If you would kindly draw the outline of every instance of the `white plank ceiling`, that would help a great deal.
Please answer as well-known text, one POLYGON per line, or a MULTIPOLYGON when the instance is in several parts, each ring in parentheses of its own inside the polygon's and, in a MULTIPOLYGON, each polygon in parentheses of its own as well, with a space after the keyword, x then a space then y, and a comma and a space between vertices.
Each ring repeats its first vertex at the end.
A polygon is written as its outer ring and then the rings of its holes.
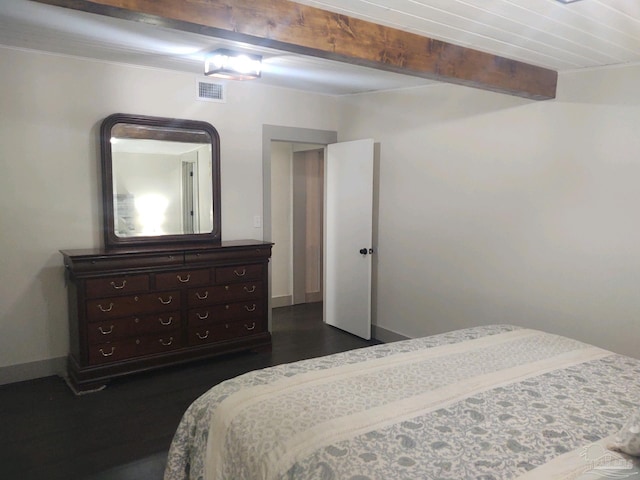
POLYGON ((583 0, 565 5, 555 0, 304 0, 298 0, 299 3, 337 12, 463 46, 559 71, 565 70, 636 62, 640 62, 640 0, 583 0))
MULTIPOLYGON (((567 5, 554 0, 297 0, 300 3, 336 12, 527 63, 560 71, 616 65, 640 63, 640 0, 581 0, 567 5)), ((407 87, 429 83, 422 79, 244 45, 232 44, 219 39, 44 5, 26 0, 0 0, 0 45, 201 74, 204 53, 216 48, 232 46, 265 55, 265 72, 259 81, 267 84, 337 95, 407 87)))

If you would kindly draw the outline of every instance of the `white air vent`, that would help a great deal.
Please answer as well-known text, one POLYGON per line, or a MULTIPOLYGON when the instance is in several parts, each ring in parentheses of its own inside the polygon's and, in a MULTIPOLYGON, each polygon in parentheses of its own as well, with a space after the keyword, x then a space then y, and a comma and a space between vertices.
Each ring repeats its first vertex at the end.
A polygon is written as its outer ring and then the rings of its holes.
POLYGON ((205 80, 200 79, 196 79, 197 95, 197 99, 199 100, 217 102, 226 102, 225 87, 223 84, 205 80))

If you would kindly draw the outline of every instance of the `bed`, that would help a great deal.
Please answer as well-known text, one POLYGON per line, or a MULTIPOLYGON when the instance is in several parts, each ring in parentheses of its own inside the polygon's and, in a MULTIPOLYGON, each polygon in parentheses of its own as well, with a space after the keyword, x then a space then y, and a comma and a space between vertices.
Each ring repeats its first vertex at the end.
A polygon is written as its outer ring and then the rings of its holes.
POLYGON ((477 479, 481 480, 575 478, 640 478, 637 458, 609 449, 628 419, 640 409, 640 360, 620 355, 569 338, 509 325, 493 325, 460 330, 435 336, 384 344, 246 373, 214 387, 188 407, 179 425, 169 451, 164 480, 278 479, 313 480, 477 479))

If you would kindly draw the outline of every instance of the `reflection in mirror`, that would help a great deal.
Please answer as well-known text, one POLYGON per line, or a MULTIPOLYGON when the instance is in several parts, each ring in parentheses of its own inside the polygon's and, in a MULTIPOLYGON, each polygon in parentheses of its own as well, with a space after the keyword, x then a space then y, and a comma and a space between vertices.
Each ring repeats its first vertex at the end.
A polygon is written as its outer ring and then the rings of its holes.
POLYGON ((138 242, 153 243, 160 241, 180 241, 219 240, 219 182, 218 141, 217 132, 208 123, 150 117, 138 117, 116 114, 105 120, 102 133, 105 198, 107 219, 105 239, 107 246, 131 245, 138 242))
POLYGON ((154 140, 121 138, 115 136, 111 138, 112 150, 114 198, 114 228, 118 237, 136 236, 203 233, 212 231, 211 148, 210 140, 203 144, 154 140))

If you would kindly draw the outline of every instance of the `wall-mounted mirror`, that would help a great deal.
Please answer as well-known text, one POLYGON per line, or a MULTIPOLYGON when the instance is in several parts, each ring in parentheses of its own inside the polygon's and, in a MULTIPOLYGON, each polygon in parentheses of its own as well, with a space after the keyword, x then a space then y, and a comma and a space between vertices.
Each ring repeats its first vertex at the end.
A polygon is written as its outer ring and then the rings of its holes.
POLYGON ((114 114, 104 120, 101 127, 104 227, 105 248, 181 243, 219 242, 221 237, 219 136, 214 127, 205 122, 123 114, 114 114))

